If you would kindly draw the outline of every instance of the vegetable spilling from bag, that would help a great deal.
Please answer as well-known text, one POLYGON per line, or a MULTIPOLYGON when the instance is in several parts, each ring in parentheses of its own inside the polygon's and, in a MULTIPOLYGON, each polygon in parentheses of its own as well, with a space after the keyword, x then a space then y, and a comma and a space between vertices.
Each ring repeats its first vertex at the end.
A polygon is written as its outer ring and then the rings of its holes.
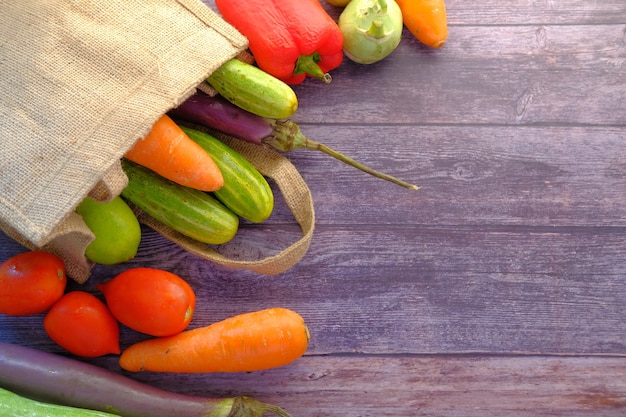
POLYGON ((302 132, 298 124, 289 119, 279 119, 265 118, 234 105, 219 96, 212 97, 201 92, 197 93, 169 112, 172 117, 217 131, 245 141, 259 145, 267 145, 279 151, 286 152, 301 149, 320 151, 336 159, 373 176, 416 191, 418 186, 381 172, 361 163, 346 155, 321 143, 306 137, 302 132))
POLYGON ((337 24, 328 14, 317 0, 216 0, 215 4, 223 18, 248 38, 250 51, 259 67, 268 73, 289 84, 300 84, 307 76, 319 79, 326 83, 331 83, 330 71, 338 67, 343 59, 343 36, 337 24))

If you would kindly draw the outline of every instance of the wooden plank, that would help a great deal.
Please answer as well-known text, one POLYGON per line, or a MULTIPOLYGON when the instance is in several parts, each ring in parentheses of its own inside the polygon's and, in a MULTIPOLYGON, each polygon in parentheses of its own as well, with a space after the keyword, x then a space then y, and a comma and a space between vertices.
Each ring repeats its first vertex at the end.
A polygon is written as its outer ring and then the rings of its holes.
MULTIPOLYGON (((312 332, 317 335, 312 345, 316 352, 422 353, 480 351, 496 352, 525 351, 540 353, 602 352, 621 353, 625 347, 622 299, 626 299, 620 280, 626 263, 622 248, 626 242, 624 232, 601 234, 596 232, 563 234, 534 230, 508 231, 504 230, 480 231, 456 228, 434 229, 404 226, 380 228, 366 231, 358 229, 320 228, 308 257, 293 271, 277 282, 254 282, 257 289, 269 303, 293 303, 311 323, 312 332)), ((248 291, 245 279, 238 295, 238 284, 229 288, 236 299, 244 299, 248 291)), ((216 314, 220 307, 215 308, 208 316, 216 314)))
MULTIPOLYGON (((626 266, 626 231, 573 230, 569 233, 532 229, 481 229, 456 227, 386 226, 372 229, 319 227, 310 251, 300 264, 278 277, 267 277, 218 267, 180 251, 167 254, 162 240, 148 233, 137 258, 122 266, 96 268, 90 282, 78 288, 95 292, 95 284, 110 277, 119 270, 135 266, 151 266, 175 271, 189 281, 198 294, 197 318, 191 327, 199 327, 240 312, 278 305, 297 309, 309 324, 313 336, 309 352, 316 354, 347 353, 398 354, 479 352, 492 353, 523 352, 561 354, 623 354, 626 348, 623 273, 626 266)), ((47 339, 40 323, 42 318, 36 317, 4 317, 0 338, 32 345, 47 339)), ((142 339, 141 335, 124 329, 122 345, 142 339)))
POLYGON ((626 411, 626 358, 580 357, 529 357, 523 356, 501 357, 461 356, 441 357, 375 357, 315 356, 304 358, 283 368, 248 374, 185 375, 185 386, 180 385, 180 379, 173 375, 133 374, 133 378, 167 389, 202 395, 214 394, 227 396, 243 393, 280 405, 294 416, 324 417, 329 416, 362 417, 400 416, 441 417, 498 417, 502 416, 535 417, 555 416, 582 417, 590 416, 613 417, 623 416, 626 411))
MULTIPOLYGON (((322 154, 310 151, 295 151, 288 155, 308 183, 314 196, 318 224, 443 224, 569 226, 611 226, 622 227, 626 225, 626 128, 585 127, 431 126, 397 126, 392 124, 363 126, 349 125, 307 125, 302 127, 305 134, 358 159, 375 168, 421 186, 420 190, 413 192, 370 176, 322 154)), ((276 217, 287 218, 278 210, 276 217)))
POLYGON ((620 0, 607 0, 590 2, 582 0, 557 1, 551 0, 535 0, 523 2, 512 0, 493 0, 481 1, 480 4, 469 1, 459 0, 446 0, 446 5, 449 24, 452 26, 459 25, 516 25, 541 24, 593 24, 624 23, 626 19, 626 4, 620 0))
POLYGON ((510 352, 519 351, 539 353, 623 353, 626 346, 624 335, 622 276, 626 261, 622 250, 626 241, 623 230, 618 234, 557 234, 535 231, 465 231, 451 228, 447 231, 393 227, 369 231, 337 229, 319 232, 309 257, 297 271, 299 291, 298 305, 318 333, 314 346, 323 352, 415 353, 458 352, 510 352), (323 277, 322 285, 307 284, 323 277), (332 340, 335 346, 326 346, 327 340, 332 340))
MULTIPOLYGON (((449 26, 472 25, 489 26, 551 24, 567 25, 572 24, 620 24, 626 22, 626 5, 620 0, 606 0, 590 2, 583 0, 569 0, 565 2, 550 0, 535 0, 524 2, 512 0, 483 0, 478 4, 472 1, 460 0, 445 0, 449 26)), ((330 15, 337 19, 343 8, 329 5, 323 0, 319 0, 330 15)), ((214 0, 201 0, 206 4, 216 10, 214 0)))
POLYGON ((350 123, 356 120, 370 124, 414 123, 427 124, 596 124, 626 125, 626 51, 624 41, 626 25, 599 26, 551 26, 491 27, 454 27, 449 42, 442 50, 426 50, 405 36, 391 59, 367 66, 353 63, 348 60, 332 73, 334 81, 327 87, 312 79, 294 87, 300 99, 300 110, 293 119, 302 123, 350 123))

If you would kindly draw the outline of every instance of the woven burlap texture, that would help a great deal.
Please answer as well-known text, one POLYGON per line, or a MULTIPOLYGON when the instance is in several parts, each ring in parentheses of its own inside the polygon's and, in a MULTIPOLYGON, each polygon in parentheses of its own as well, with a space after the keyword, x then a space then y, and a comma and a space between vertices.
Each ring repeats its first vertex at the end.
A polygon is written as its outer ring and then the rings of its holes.
MULTIPOLYGON (((237 56, 247 47, 247 40, 199 0, 94 1, 84 0, 47 0, 20 2, 0 0, 0 94, 0 126, 2 130, 3 149, 0 156, 0 227, 10 236, 32 250, 40 248, 59 254, 65 261, 69 276, 80 283, 88 279, 92 265, 84 258, 84 249, 94 237, 74 209, 87 194, 104 202, 119 194, 127 182, 118 162, 135 141, 145 135, 158 117, 187 98, 206 77, 227 60, 237 56)), ((203 256, 203 249, 191 243, 189 250, 203 256)))

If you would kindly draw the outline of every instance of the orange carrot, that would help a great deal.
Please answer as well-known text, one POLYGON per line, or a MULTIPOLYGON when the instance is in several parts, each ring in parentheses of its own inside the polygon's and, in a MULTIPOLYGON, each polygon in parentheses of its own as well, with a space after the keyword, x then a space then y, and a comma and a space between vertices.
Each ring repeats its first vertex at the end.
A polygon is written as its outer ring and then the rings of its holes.
POLYGON ((404 24, 407 28, 419 41, 428 46, 435 48, 439 48, 443 46, 447 38, 448 33, 446 9, 444 0, 396 0, 402 12, 404 24))
POLYGON ((142 371, 188 373, 229 372, 249 372, 283 366, 301 357, 307 349, 310 335, 308 329, 301 316, 292 310, 281 308, 271 308, 234 316, 208 326, 184 331, 176 335, 150 339, 134 344, 124 350, 119 360, 120 366, 127 371, 136 372, 142 371))
POLYGON ((137 141, 133 147, 126 153, 125 157, 130 160, 154 171, 164 177, 178 184, 204 191, 215 191, 221 188, 224 182, 221 172, 209 154, 195 142, 189 138, 175 122, 168 115, 163 115, 154 125, 146 137, 137 141))

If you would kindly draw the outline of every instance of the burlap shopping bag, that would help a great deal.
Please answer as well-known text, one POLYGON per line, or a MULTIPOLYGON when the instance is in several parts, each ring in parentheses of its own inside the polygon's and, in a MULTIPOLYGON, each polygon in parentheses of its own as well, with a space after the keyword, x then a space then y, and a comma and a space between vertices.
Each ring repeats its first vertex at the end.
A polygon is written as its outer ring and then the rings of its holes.
MULTIPOLYGON (((199 0, 150 0, 142 1, 44 0, 20 2, 0 0, 0 124, 3 144, 0 154, 0 228, 30 249, 42 248, 58 254, 66 261, 69 276, 81 283, 88 279, 92 265, 84 258, 84 249, 94 237, 74 209, 86 195, 105 201, 119 194, 127 181, 118 161, 136 140, 144 136, 158 117, 184 100, 221 64, 246 50, 247 40, 199 0)), ((284 157, 264 147, 249 147, 243 144, 240 151, 266 175, 275 179, 303 232, 303 238, 269 259, 231 260, 205 245, 185 239, 140 215, 140 219, 197 255, 236 268, 245 268, 272 275, 293 266, 307 251, 314 225, 313 205, 309 190, 295 168, 284 157)))

